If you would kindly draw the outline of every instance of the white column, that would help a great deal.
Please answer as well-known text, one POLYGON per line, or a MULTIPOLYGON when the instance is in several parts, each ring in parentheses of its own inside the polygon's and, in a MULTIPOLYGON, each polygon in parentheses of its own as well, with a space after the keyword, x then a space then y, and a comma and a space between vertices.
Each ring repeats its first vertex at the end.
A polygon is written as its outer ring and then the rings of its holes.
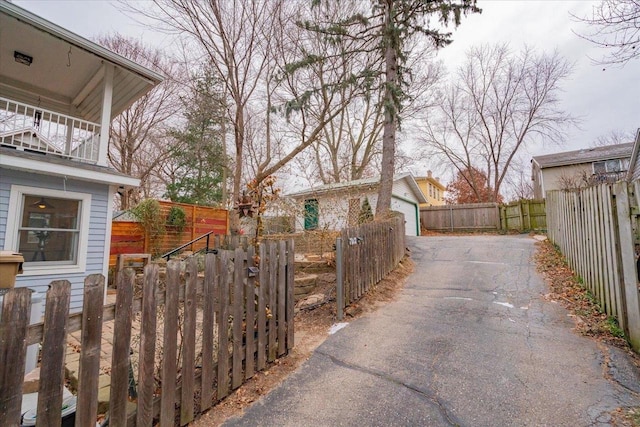
POLYGON ((107 166, 107 156, 109 133, 111 117, 112 94, 113 90, 113 84, 114 66, 110 64, 103 64, 104 71, 103 90, 103 94, 100 125, 101 125, 98 158, 97 164, 101 166, 107 166))

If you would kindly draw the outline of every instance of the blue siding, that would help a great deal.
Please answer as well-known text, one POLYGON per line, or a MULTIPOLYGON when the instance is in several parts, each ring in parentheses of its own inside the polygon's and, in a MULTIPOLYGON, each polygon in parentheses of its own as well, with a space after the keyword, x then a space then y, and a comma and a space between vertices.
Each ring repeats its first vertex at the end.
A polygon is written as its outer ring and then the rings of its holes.
POLYGON ((56 274, 53 268, 51 274, 45 275, 17 277, 16 286, 33 288, 36 292, 45 293, 49 284, 52 280, 69 280, 72 285, 71 308, 75 311, 82 309, 82 299, 84 284, 84 280, 87 275, 97 273, 102 274, 105 250, 104 250, 106 234, 109 186, 104 184, 91 183, 78 180, 66 179, 66 183, 63 178, 28 173, 0 168, 0 247, 4 247, 6 224, 8 215, 13 213, 8 212, 9 195, 11 185, 19 185, 57 190, 92 194, 89 231, 86 264, 85 272, 70 274, 71 273, 56 274))
POLYGON ((7 176, 8 171, 4 169, 0 168, 0 248, 4 248, 5 234, 7 222, 8 207, 10 194, 10 183, 7 176))

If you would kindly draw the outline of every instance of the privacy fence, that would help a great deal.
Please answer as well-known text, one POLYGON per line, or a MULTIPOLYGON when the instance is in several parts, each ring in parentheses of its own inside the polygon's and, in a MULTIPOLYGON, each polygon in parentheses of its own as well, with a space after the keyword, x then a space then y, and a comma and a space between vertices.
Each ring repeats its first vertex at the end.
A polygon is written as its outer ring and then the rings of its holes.
POLYGON ((545 200, 522 200, 502 205, 495 203, 485 203, 420 207, 420 214, 421 226, 427 230, 456 232, 457 231, 507 231, 512 230, 521 231, 546 229, 545 200))
POLYGON ((547 193, 547 211, 548 233, 550 240, 558 246, 572 268, 582 279, 585 285, 598 301, 603 311, 616 318, 630 340, 635 350, 640 352, 640 289, 638 285, 637 256, 637 241, 638 199, 640 181, 635 181, 632 185, 625 182, 595 186, 576 192, 551 191, 547 193))
POLYGON ((47 294, 44 322, 29 326, 30 289, 22 288, 10 289, 4 297, 0 322, 0 426, 20 425, 22 390, 27 345, 38 343, 42 345, 37 417, 39 426, 60 425, 64 378, 65 354, 68 332, 81 331, 77 393, 76 426, 95 426, 98 412, 98 390, 104 371, 100 367, 101 347, 105 341, 112 340, 112 358, 109 366, 110 388, 108 410, 109 426, 146 425, 157 422, 162 426, 184 425, 277 358, 286 354, 294 345, 293 269, 294 249, 292 241, 273 241, 260 245, 257 257, 252 247, 206 254, 202 261, 193 256, 183 264, 176 260, 168 261, 165 280, 158 280, 161 274, 157 264, 146 265, 141 285, 136 285, 134 272, 128 268, 118 275, 116 305, 103 306, 105 279, 100 275, 88 276, 85 283, 83 312, 69 315, 70 285, 68 281, 53 281, 47 294), (112 321, 113 337, 105 337, 103 325, 112 321), (127 410, 127 400, 135 396, 135 411, 127 410), (198 262, 203 262, 204 274, 198 274, 198 262))
MULTIPOLYGON (((167 223, 164 228, 164 232, 154 235, 144 228, 140 222, 132 221, 113 221, 112 228, 110 258, 110 267, 115 267, 118 254, 149 253, 159 254, 164 253, 209 232, 213 232, 217 235, 224 235, 228 233, 228 210, 194 205, 160 201, 161 215, 167 219, 172 208, 181 209, 184 213, 184 225, 178 226, 167 223)), ((200 246, 205 244, 201 241, 200 246)))
POLYGON ((377 221, 342 230, 341 234, 336 240, 336 266, 338 317, 340 321, 343 309, 360 298, 376 284, 397 267, 399 263, 404 257, 406 248, 404 216, 400 215, 385 221, 377 221))

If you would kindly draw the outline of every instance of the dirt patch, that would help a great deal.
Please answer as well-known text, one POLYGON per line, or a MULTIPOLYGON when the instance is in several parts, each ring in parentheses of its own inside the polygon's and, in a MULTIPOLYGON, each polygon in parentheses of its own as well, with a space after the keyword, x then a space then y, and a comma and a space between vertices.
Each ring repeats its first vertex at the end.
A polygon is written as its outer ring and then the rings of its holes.
MULTIPOLYGON (((192 424, 196 427, 203 427, 218 426, 231 417, 239 414, 248 406, 274 388, 306 361, 317 347, 327 338, 329 329, 336 320, 336 307, 333 301, 313 309, 300 311, 295 318, 295 346, 289 355, 276 361, 268 370, 258 373, 234 392, 192 424)), ((403 287, 407 277, 413 270, 414 263, 406 256, 398 267, 377 285, 366 295, 362 299, 345 310, 346 320, 353 319, 373 311, 394 299, 403 287)), ((329 276, 325 276, 323 286, 329 288, 329 276)))
MULTIPOLYGON (((609 379, 609 363, 610 359, 608 345, 619 348, 629 355, 631 361, 640 371, 640 356, 631 349, 615 319, 602 312, 598 306, 594 297, 581 283, 580 279, 567 264, 562 254, 548 241, 536 242, 537 250, 535 259, 537 270, 543 275, 551 292, 542 296, 545 300, 559 303, 567 309, 575 322, 575 330, 579 333, 597 340, 604 357, 603 368, 603 375, 609 379)), ((616 426, 627 426, 640 427, 640 407, 620 408, 612 412, 612 424, 616 426)))

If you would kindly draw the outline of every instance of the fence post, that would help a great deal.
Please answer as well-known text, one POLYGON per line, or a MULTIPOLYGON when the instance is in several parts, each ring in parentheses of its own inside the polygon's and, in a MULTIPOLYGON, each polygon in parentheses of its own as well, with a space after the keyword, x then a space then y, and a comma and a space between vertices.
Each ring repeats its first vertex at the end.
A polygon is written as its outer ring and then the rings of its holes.
POLYGON ((342 238, 337 236, 336 241, 336 289, 337 311, 337 318, 340 322, 343 318, 344 301, 343 282, 343 257, 342 238))
MULTIPOLYGON (((633 231, 631 225, 631 215, 627 182, 623 182, 614 184, 614 190, 616 195, 616 199, 618 222, 618 236, 620 247, 620 255, 622 267, 621 288, 623 296, 623 308, 626 313, 626 322, 628 329, 628 335, 632 346, 636 351, 640 350, 640 298, 637 287, 637 275, 634 251, 634 240, 633 231)), ((619 313, 619 316, 624 316, 624 313, 619 313)))
POLYGON ((453 216, 453 205, 450 205, 450 226, 452 233, 454 229, 453 216))

